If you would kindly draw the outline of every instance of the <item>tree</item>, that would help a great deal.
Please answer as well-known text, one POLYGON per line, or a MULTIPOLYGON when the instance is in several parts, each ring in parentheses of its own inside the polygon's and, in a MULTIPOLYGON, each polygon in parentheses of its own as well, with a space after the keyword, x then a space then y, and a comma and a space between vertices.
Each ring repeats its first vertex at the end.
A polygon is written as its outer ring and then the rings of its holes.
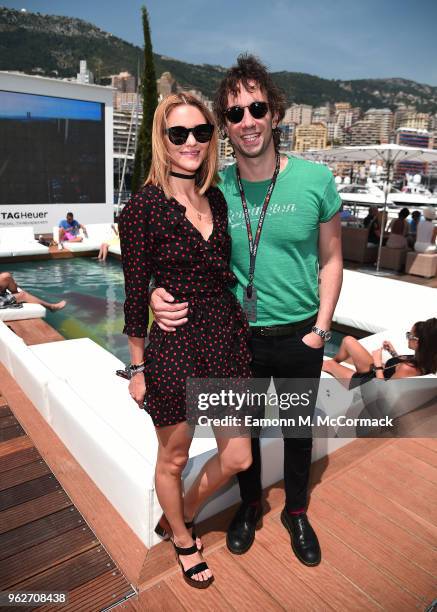
POLYGON ((153 118, 157 103, 157 90, 156 77, 153 57, 153 53, 147 9, 143 5, 142 10, 142 15, 144 38, 144 69, 140 88, 143 99, 143 119, 139 130, 136 150, 132 180, 132 193, 136 193, 142 186, 150 168, 152 152, 152 130, 153 118))

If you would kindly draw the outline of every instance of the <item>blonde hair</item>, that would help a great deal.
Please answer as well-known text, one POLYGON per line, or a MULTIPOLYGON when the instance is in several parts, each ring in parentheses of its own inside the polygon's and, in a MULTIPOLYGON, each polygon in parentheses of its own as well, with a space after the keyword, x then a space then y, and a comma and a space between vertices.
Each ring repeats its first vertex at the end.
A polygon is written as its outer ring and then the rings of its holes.
MULTIPOLYGON (((179 105, 188 105, 197 108, 204 116, 207 123, 215 124, 211 111, 196 97, 188 93, 179 93, 169 95, 160 102, 155 111, 152 129, 152 158, 150 170, 144 185, 152 184, 162 188, 167 198, 171 198, 169 175, 171 168, 169 154, 165 142, 167 119, 171 111, 179 105)), ((196 174, 196 188, 202 196, 209 187, 217 185, 218 179, 217 167, 218 161, 218 140, 217 129, 215 128, 209 144, 206 157, 196 174)))

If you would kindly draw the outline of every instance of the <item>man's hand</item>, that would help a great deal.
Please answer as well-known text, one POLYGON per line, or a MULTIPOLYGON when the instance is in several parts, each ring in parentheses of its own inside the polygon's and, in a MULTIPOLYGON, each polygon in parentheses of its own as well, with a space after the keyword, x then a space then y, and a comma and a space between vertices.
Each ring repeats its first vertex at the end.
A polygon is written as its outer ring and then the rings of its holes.
POLYGON ((163 288, 157 288, 152 293, 150 300, 150 307, 153 313, 156 322, 163 331, 170 332, 175 332, 177 327, 186 324, 188 320, 188 303, 186 302, 174 304, 174 297, 163 288))
POLYGON ((316 349, 318 349, 324 346, 324 340, 317 334, 313 332, 311 332, 302 337, 302 342, 311 348, 316 349))

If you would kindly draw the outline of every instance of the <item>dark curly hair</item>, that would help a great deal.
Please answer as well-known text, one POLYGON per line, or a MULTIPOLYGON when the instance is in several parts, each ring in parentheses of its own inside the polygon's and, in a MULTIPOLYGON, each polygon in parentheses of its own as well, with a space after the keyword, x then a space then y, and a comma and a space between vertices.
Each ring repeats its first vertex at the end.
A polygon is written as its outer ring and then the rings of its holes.
POLYGON ((419 369, 425 374, 433 374, 437 372, 437 318, 431 318, 425 321, 419 321, 414 324, 414 333, 418 340, 418 345, 415 354, 415 361, 419 369))
MULTIPOLYGON (((254 81, 261 90, 266 94, 271 114, 277 117, 279 124, 284 117, 286 108, 286 98, 284 93, 274 82, 265 65, 256 57, 250 54, 240 54, 237 59, 237 64, 231 67, 221 82, 215 95, 213 108, 215 113, 219 129, 223 131, 226 125, 226 119, 225 112, 228 107, 228 99, 229 93, 237 97, 241 85, 249 92, 255 89, 251 81, 254 81)), ((277 127, 273 129, 273 133, 275 148, 278 149, 280 140, 280 129, 277 127)))

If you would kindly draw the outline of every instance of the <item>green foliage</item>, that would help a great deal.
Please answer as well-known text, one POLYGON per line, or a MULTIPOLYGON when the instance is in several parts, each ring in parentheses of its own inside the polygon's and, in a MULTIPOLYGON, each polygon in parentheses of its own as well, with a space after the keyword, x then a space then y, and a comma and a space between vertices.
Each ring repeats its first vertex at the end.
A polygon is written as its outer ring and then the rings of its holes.
POLYGON ((141 90, 143 98, 143 117, 138 136, 132 180, 132 192, 136 193, 144 182, 150 169, 152 153, 152 130, 153 118, 157 103, 157 91, 156 78, 148 15, 146 7, 142 7, 142 15, 144 39, 144 69, 141 84, 141 90))

